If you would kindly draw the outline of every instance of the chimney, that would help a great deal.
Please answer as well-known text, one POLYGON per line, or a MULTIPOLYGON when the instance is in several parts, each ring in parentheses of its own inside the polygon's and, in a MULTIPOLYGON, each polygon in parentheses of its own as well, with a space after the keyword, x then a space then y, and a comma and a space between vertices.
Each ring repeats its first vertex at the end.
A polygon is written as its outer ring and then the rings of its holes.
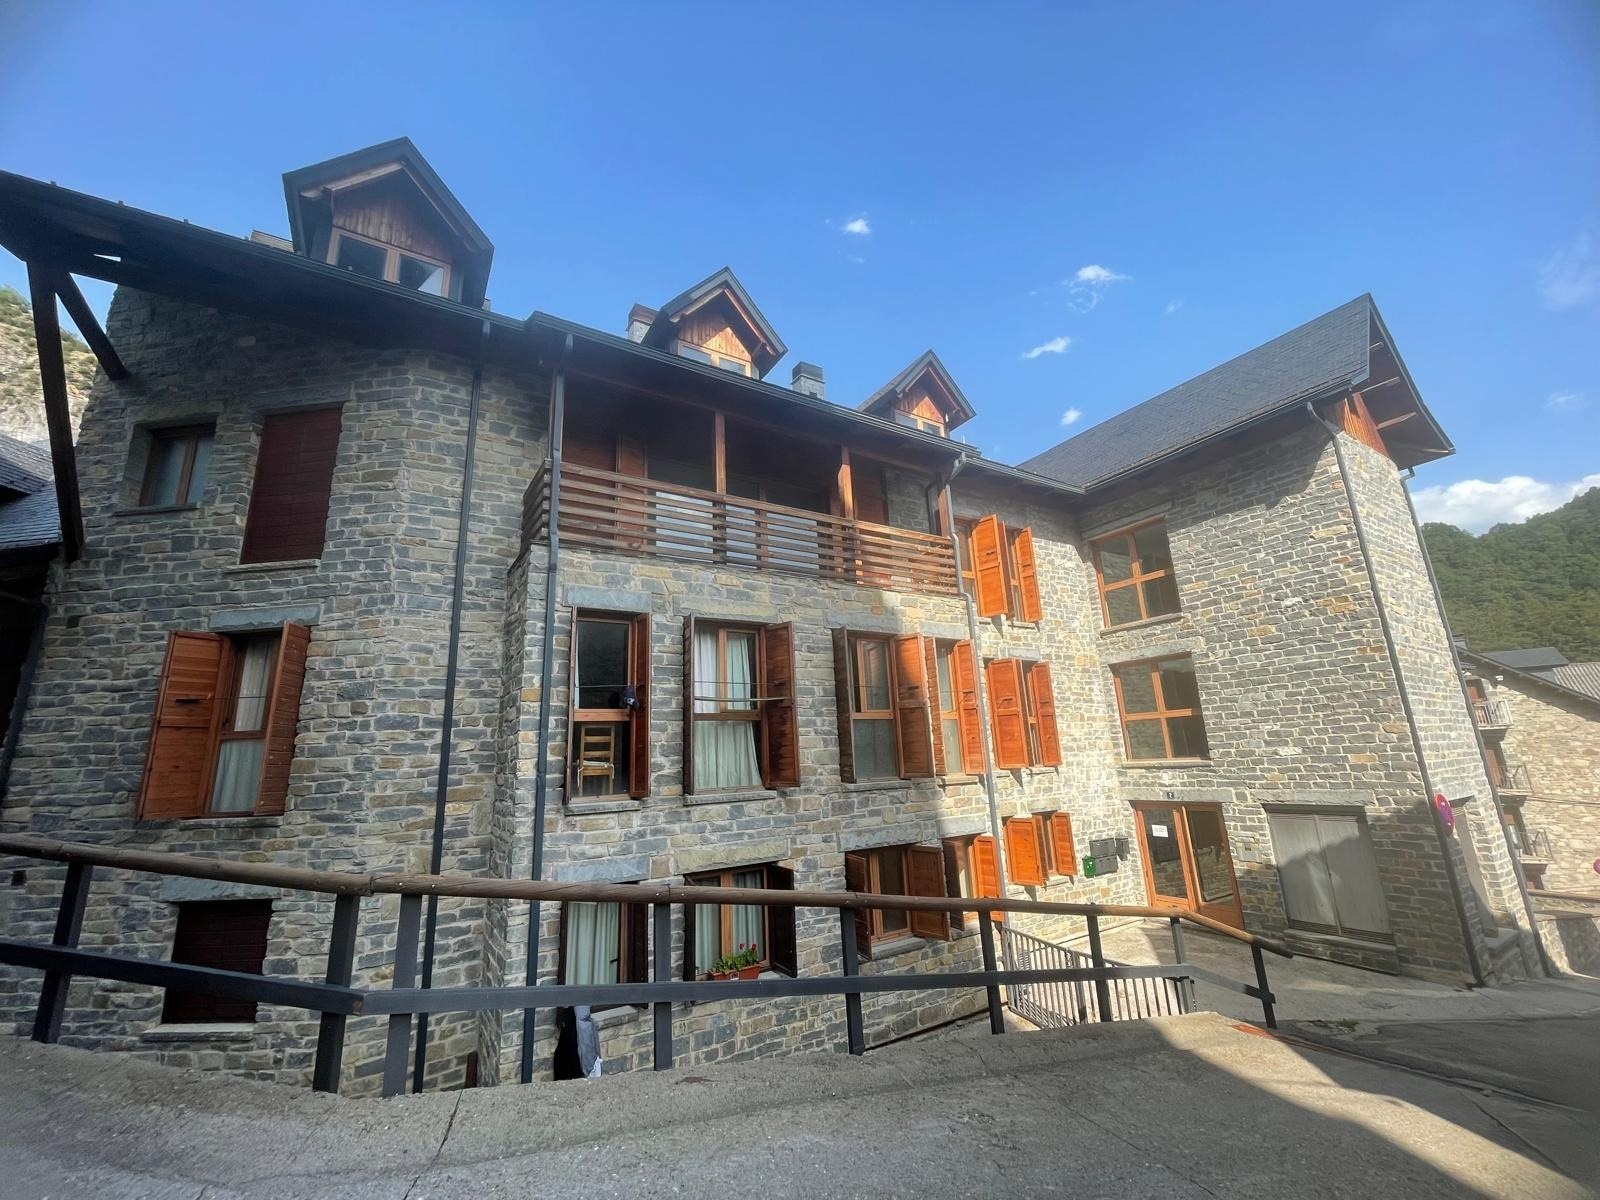
POLYGON ((641 342, 657 316, 657 311, 641 304, 635 303, 629 313, 626 337, 633 342, 641 342))
POLYGON ((820 399, 825 399, 825 389, 823 371, 821 367, 807 362, 797 362, 792 370, 792 389, 805 395, 820 399))

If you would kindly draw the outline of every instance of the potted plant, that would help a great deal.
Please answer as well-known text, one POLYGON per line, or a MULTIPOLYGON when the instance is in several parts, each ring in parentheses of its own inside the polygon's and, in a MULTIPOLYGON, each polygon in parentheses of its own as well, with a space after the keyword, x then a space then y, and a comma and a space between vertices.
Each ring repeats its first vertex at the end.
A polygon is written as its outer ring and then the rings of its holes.
POLYGON ((741 979, 757 979, 760 973, 760 956, 756 946, 740 944, 736 952, 719 957, 711 966, 709 974, 712 980, 741 979))

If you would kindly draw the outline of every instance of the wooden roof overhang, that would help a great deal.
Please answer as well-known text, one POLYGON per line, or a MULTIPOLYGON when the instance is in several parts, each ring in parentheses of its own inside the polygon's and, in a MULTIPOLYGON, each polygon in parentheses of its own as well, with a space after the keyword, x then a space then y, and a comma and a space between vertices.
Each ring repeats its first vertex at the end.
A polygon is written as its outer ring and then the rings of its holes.
POLYGON ((931 392, 936 394, 935 402, 945 414, 947 429, 953 429, 975 417, 975 410, 935 352, 929 349, 859 405, 860 411, 890 414, 899 400, 922 379, 928 378, 931 392))
POLYGON ((1353 385, 1352 390, 1359 393, 1392 459, 1400 466, 1409 468, 1452 455, 1454 446, 1423 401, 1375 305, 1370 309, 1368 368, 1365 380, 1353 385))
POLYGON ((667 348, 683 320, 708 305, 717 304, 725 306, 729 317, 744 328, 746 344, 752 347, 752 364, 759 376, 764 376, 787 352, 787 347, 730 268, 724 267, 657 308, 643 344, 658 348, 667 348))

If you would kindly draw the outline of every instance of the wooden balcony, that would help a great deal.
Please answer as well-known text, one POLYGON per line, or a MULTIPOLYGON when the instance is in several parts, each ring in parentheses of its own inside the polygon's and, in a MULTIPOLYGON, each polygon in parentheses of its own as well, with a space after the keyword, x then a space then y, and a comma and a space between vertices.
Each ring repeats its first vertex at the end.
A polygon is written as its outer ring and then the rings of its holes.
MULTIPOLYGON (((859 586, 932 595, 959 595, 959 581, 952 543, 947 537, 870 523, 565 463, 561 473, 559 534, 563 543, 702 563, 812 576, 859 586)), ((546 539, 550 514, 549 464, 540 467, 524 498, 523 545, 546 539)))
POLYGON ((1503 700, 1478 700, 1474 699, 1472 706, 1475 721, 1480 730, 1486 733, 1503 733, 1511 724, 1510 704, 1503 700))

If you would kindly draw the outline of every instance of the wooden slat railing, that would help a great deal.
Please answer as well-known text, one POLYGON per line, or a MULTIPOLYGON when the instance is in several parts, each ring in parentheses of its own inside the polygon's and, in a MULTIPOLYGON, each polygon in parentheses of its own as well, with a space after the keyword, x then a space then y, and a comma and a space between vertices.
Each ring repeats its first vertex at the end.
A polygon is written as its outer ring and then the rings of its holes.
MULTIPOLYGON (((559 530, 562 540, 571 544, 706 563, 815 576, 868 587, 942 595, 959 595, 959 579, 952 545, 947 537, 855 520, 565 463, 562 463, 559 530)), ((540 541, 547 535, 551 509, 547 466, 542 466, 524 496, 523 545, 540 541)))

